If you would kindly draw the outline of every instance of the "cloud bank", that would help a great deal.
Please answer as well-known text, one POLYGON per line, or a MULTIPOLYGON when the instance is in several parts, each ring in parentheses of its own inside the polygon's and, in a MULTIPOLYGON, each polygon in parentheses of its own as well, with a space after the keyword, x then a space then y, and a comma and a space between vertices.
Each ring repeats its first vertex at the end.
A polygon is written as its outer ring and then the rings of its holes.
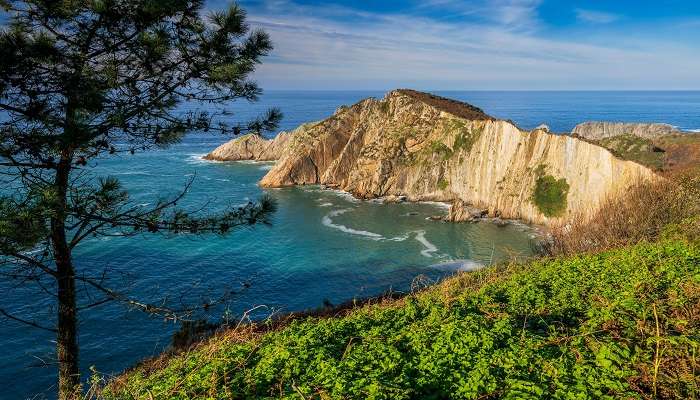
MULTIPOLYGON (((616 14, 572 8, 572 18, 580 23, 565 27, 555 27, 539 15, 540 0, 509 0, 479 1, 429 0, 398 11, 373 11, 332 4, 303 5, 290 0, 271 0, 242 3, 249 12, 251 25, 260 27, 271 33, 276 48, 255 75, 265 89, 388 89, 398 87, 439 90, 460 89, 488 90, 531 89, 537 90, 580 89, 700 89, 700 50, 691 43, 681 43, 661 37, 647 26, 612 27, 605 31, 599 26, 609 27, 621 17, 616 14)), ((685 24, 691 29, 695 21, 689 20, 685 24)))

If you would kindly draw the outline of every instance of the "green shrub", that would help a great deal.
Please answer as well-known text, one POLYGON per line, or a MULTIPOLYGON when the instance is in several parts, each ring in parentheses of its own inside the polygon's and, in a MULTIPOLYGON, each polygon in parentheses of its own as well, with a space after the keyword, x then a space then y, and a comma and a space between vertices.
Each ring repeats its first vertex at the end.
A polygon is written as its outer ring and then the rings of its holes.
POLYGON ((381 101, 379 105, 382 112, 386 114, 389 113, 390 109, 389 102, 387 101, 381 101))
POLYGON ((550 398, 554 399, 625 398, 698 398, 700 381, 696 359, 700 345, 700 325, 696 319, 700 304, 700 249, 681 240, 643 245, 598 254, 536 261, 526 265, 504 265, 461 275, 398 301, 368 306, 334 318, 298 320, 281 329, 242 340, 236 334, 220 337, 197 349, 161 363, 160 367, 140 368, 120 378, 101 393, 108 399, 273 398, 298 399, 403 399, 550 398))
POLYGON ((478 140, 482 133, 483 129, 478 128, 470 131, 466 131, 466 129, 462 128, 455 138, 452 148, 453 153, 457 153, 463 150, 470 151, 476 141, 478 140))
POLYGON ((450 182, 443 177, 437 183, 437 185, 440 190, 444 190, 448 188, 450 182))
POLYGON ((438 155, 440 157, 444 160, 449 159, 452 155, 452 149, 445 144, 441 142, 437 141, 433 141, 428 148, 430 154, 438 155))
POLYGON ((567 198, 569 186, 565 178, 557 179, 551 175, 546 175, 537 177, 532 197, 532 201, 545 216, 550 217, 555 217, 560 216, 566 211, 567 205, 567 198))

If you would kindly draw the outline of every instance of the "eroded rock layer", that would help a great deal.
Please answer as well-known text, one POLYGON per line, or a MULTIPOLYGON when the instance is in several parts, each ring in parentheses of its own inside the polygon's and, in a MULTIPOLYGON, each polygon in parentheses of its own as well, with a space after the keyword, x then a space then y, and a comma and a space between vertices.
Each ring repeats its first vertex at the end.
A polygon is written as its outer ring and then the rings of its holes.
MULTIPOLYGON (((374 198, 388 196, 404 196, 411 201, 447 201, 460 208, 467 204, 473 207, 487 209, 490 215, 505 218, 517 218, 536 223, 549 224, 580 212, 586 213, 594 211, 602 200, 644 179, 655 179, 651 170, 636 163, 618 159, 603 147, 569 136, 550 134, 540 129, 529 132, 521 130, 511 122, 494 119, 473 106, 413 91, 398 90, 388 93, 383 100, 366 99, 350 107, 342 107, 331 118, 298 128, 291 137, 278 163, 259 183, 265 188, 305 184, 322 184, 347 191, 360 198, 374 198)), ((455 221, 472 214, 454 208, 450 214, 455 221)))

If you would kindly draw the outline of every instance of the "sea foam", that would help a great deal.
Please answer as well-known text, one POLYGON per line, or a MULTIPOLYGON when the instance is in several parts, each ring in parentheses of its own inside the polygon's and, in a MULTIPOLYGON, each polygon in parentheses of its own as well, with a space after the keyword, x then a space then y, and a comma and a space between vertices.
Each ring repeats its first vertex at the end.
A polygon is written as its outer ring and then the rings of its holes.
POLYGON ((367 231, 353 229, 343 225, 334 223, 331 218, 345 213, 351 211, 351 209, 343 209, 339 210, 332 211, 322 218, 322 223, 326 226, 335 229, 339 230, 346 233, 368 237, 374 240, 379 240, 383 239, 383 236, 379 234, 367 231))
POLYGON ((435 269, 446 272, 464 272, 475 271, 485 267, 485 265, 480 263, 473 260, 464 259, 462 260, 454 260, 431 265, 428 267, 435 269))
POLYGON ((437 247, 426 239, 425 235, 425 231, 416 231, 415 239, 425 247, 425 249, 421 251, 421 255, 426 256, 424 257, 432 258, 434 253, 438 251, 437 247))
POLYGON ((386 241, 401 242, 406 240, 412 236, 425 248, 419 252, 421 255, 428 258, 433 258, 438 250, 438 248, 425 237, 426 232, 422 230, 408 232, 402 235, 388 238, 378 233, 362 230, 354 229, 341 224, 334 223, 332 218, 346 213, 352 211, 352 209, 339 209, 330 212, 322 218, 322 225, 350 234, 365 237, 377 241, 386 241))

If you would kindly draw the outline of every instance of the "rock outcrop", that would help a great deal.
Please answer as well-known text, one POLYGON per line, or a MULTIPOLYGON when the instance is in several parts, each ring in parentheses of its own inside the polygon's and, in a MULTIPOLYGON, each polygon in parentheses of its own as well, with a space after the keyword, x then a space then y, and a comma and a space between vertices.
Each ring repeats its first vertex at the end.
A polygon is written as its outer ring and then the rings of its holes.
POLYGON ((203 158, 205 159, 219 161, 239 161, 243 160, 266 161, 275 161, 281 158, 293 133, 282 131, 273 139, 266 139, 257 134, 247 134, 232 140, 218 147, 203 158))
POLYGON ((366 99, 350 107, 340 108, 331 118, 298 128, 289 139, 286 148, 276 166, 259 182, 262 187, 276 187, 305 184, 322 184, 347 191, 360 198, 373 198, 389 196, 404 196, 410 201, 446 201, 455 204, 450 214, 453 221, 473 218, 473 213, 462 209, 466 203, 476 209, 485 209, 490 216, 521 219, 534 223, 549 224, 579 213, 593 213, 602 200, 646 179, 656 179, 656 175, 649 169, 637 163, 618 159, 605 148, 574 137, 547 133, 543 128, 524 132, 511 122, 494 119, 474 106, 410 90, 397 90, 389 93, 382 99, 366 99))
POLYGON ((683 133, 672 125, 660 123, 633 123, 611 122, 599 122, 591 121, 582 123, 577 125, 571 133, 587 139, 598 140, 618 136, 629 135, 636 136, 647 139, 654 139, 663 136, 683 133))

